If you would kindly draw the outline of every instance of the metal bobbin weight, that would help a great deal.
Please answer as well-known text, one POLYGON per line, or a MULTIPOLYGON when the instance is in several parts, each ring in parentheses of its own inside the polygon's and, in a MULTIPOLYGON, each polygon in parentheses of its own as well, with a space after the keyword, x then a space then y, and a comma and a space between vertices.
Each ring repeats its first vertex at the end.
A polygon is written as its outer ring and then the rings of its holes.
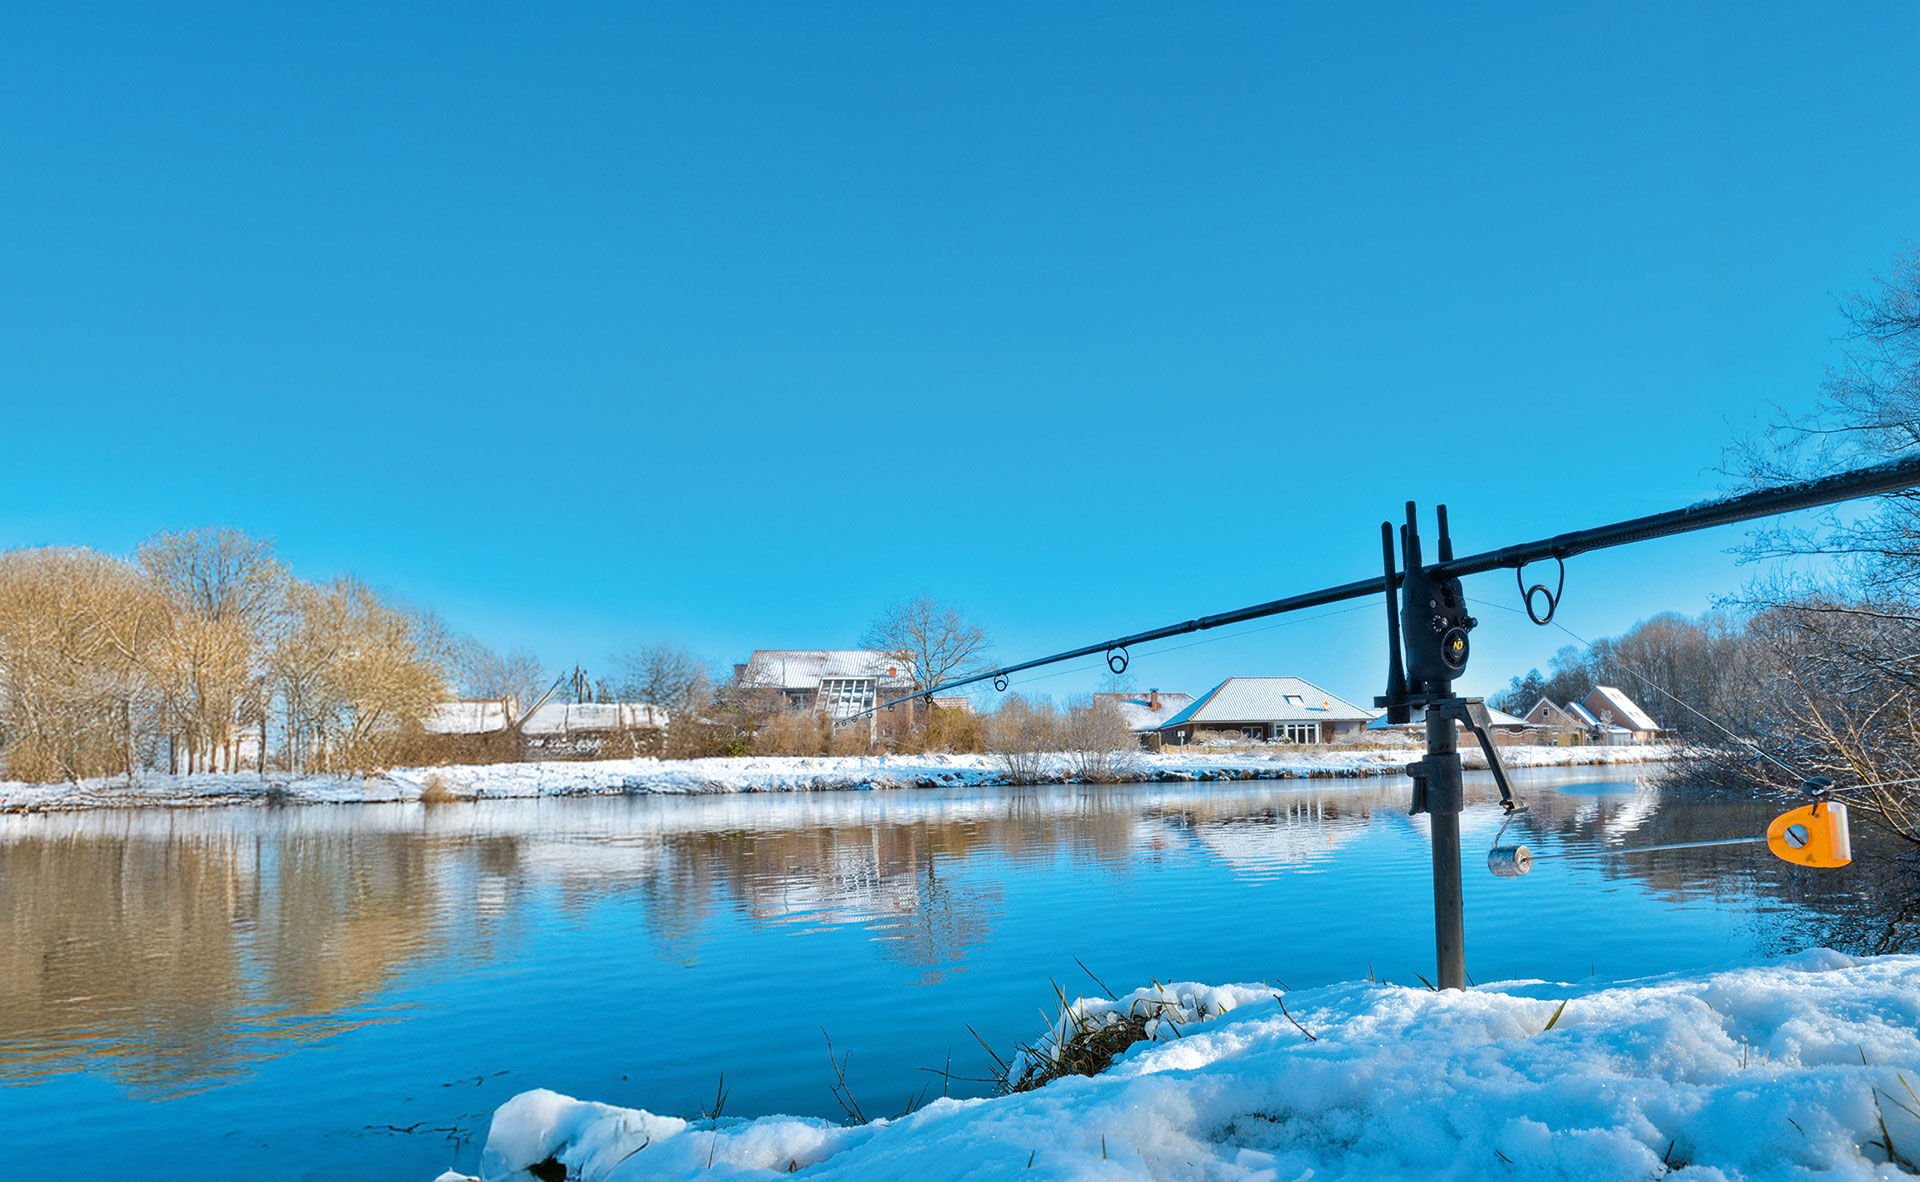
POLYGON ((1530 872, 1533 866, 1533 855, 1526 845, 1500 846, 1496 845, 1489 850, 1487 860, 1489 869, 1496 877, 1513 878, 1524 876, 1530 872))

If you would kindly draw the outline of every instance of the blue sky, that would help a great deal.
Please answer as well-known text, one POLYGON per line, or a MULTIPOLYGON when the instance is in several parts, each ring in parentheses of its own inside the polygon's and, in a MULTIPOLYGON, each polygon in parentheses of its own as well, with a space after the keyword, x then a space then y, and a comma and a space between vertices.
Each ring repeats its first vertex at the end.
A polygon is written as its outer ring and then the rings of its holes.
MULTIPOLYGON (((624 645, 665 639, 726 663, 756 647, 849 646, 886 601, 923 590, 958 603, 988 627, 1008 660, 1371 573, 1379 523, 1408 498, 1449 501, 1466 551, 1661 509, 1714 493, 1722 446, 1780 405, 1804 406, 1835 353, 1836 304, 1920 234, 1919 10, 1910 5, 1375 5, 76 5, 11 5, 0 17, 0 545, 83 544, 123 553, 154 529, 223 523, 273 537, 303 575, 351 571, 488 639, 594 669, 624 645)), ((1135 659, 1138 684, 1197 691, 1228 673, 1297 673, 1359 700, 1377 691, 1383 652, 1376 612, 1366 611, 1135 659)), ((1698 611, 1745 580, 1722 534, 1576 559, 1562 619, 1592 637, 1663 609, 1698 611)), ((1493 689, 1567 640, 1489 607, 1467 688, 1493 689)), ((1488 574, 1469 593, 1517 605, 1512 580, 1488 574)), ((1095 686, 1091 671, 1035 684, 1062 694, 1095 686)))

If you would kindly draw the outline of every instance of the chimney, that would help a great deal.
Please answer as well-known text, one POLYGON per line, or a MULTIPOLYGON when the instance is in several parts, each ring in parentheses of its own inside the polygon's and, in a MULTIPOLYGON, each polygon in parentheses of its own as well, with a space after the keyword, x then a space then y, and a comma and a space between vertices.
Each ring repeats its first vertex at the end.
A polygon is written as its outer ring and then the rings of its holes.
POLYGON ((1149 710, 1156 713, 1160 711, 1161 705, 1159 692, 1157 688, 1149 689, 1149 697, 1148 702, 1149 710))

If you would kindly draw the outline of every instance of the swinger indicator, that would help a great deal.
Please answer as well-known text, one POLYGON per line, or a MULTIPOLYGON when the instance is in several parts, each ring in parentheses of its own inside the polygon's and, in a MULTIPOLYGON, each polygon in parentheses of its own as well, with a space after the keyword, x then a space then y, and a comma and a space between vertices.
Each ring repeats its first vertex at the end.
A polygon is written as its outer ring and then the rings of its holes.
MULTIPOLYGON (((1781 814, 1771 822, 1765 836, 1684 842, 1601 851, 1598 856, 1614 857, 1657 852, 1758 843, 1764 841, 1772 854, 1790 863, 1816 869, 1833 869, 1850 865, 1852 858, 1848 812, 1846 804, 1824 800, 1781 814)), ((1506 827, 1504 823, 1487 858, 1489 871, 1498 878, 1518 878, 1530 873, 1536 857, 1525 845, 1499 845, 1506 827)), ((1557 857, 1565 854, 1544 854, 1537 857, 1557 857)))
POLYGON ((1769 825, 1766 838, 1769 849, 1776 856, 1790 863, 1816 868, 1838 868, 1852 861, 1848 813, 1845 804, 1822 801, 1782 814, 1769 825))

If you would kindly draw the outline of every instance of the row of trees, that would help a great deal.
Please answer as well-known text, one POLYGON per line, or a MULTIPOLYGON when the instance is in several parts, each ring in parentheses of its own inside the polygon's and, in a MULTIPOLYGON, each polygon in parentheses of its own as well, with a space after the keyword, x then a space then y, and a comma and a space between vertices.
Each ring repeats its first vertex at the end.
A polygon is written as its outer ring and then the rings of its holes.
POLYGON ((393 606, 350 577, 317 584, 293 578, 267 543, 230 530, 198 530, 152 536, 127 560, 84 549, 29 549, 0 554, 0 735, 8 775, 41 781, 121 774, 152 765, 190 772, 264 765, 268 736, 278 735, 284 766, 359 768, 379 765, 445 691, 446 637, 433 618, 393 606))
MULTIPOLYGON (((649 734, 645 750, 676 757, 756 753, 802 754, 866 750, 866 728, 836 728, 789 708, 783 697, 738 684, 687 650, 661 643, 633 649, 615 660, 612 677, 591 681, 577 668, 571 687, 525 648, 501 652, 449 631, 435 615, 387 601, 350 576, 319 584, 294 577, 269 543, 232 529, 155 534, 127 559, 79 548, 24 549, 0 554, 0 760, 8 777, 44 782, 126 774, 148 767, 186 773, 235 770, 362 771, 445 756, 423 734, 422 720, 448 697, 514 700, 520 723, 535 706, 558 695, 655 704, 672 720, 664 734, 649 734)), ((924 596, 886 609, 864 641, 912 672, 923 690, 977 667, 988 648, 984 632, 956 610, 924 596)), ((942 710, 901 736, 907 748, 980 751, 985 743, 980 722, 965 712, 942 710)), ((515 757, 511 742, 487 746, 485 758, 515 757)))

